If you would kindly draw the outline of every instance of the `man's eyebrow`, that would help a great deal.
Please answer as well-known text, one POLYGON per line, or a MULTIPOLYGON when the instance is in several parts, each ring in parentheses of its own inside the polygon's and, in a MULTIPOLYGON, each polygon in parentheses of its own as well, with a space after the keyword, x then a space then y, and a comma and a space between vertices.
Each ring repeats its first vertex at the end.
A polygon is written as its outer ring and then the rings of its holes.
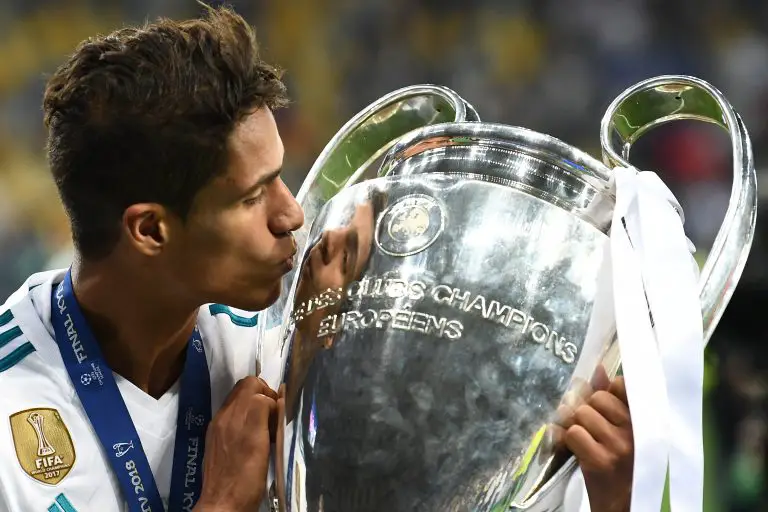
POLYGON ((264 175, 260 178, 253 185, 249 186, 247 190, 244 195, 248 195, 252 193, 259 187, 263 185, 271 182, 275 180, 279 176, 282 171, 282 167, 276 170, 264 175))
POLYGON ((257 181, 256 185, 260 185, 273 181, 279 176, 282 171, 282 166, 274 171, 263 176, 257 181))

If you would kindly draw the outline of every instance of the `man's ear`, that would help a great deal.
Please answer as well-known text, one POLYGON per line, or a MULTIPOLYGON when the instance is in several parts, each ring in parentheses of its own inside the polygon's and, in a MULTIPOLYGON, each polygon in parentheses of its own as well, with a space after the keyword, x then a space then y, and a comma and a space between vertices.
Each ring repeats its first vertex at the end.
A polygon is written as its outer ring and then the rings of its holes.
POLYGON ((169 213, 165 207, 156 203, 140 203, 129 206, 124 212, 122 221, 124 230, 130 244, 145 256, 155 256, 160 254, 169 241, 170 233, 169 213))

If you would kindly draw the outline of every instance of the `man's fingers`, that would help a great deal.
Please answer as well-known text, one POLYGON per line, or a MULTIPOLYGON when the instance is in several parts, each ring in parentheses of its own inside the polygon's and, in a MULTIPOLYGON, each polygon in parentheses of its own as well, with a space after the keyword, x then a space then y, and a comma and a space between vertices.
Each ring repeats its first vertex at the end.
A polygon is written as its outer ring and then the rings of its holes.
POLYGON ((221 408, 223 408, 230 404, 242 395, 262 394, 274 400, 277 400, 277 393, 269 387, 269 385, 261 378, 253 376, 249 376, 239 380, 230 393, 221 408))
POLYGON ((284 400, 274 401, 274 407, 270 407, 270 412, 268 426, 270 434, 270 442, 274 444, 276 440, 278 431, 280 427, 280 423, 284 416, 281 416, 281 406, 280 402, 282 402, 283 404, 282 410, 284 411, 284 400))
POLYGON ((618 397, 607 391, 600 391, 591 396, 587 403, 612 424, 618 427, 624 427, 631 424, 630 411, 626 404, 618 397))
POLYGON ((604 467, 611 458, 607 449, 598 443, 586 429, 580 425, 575 425, 566 430, 564 438, 565 446, 575 455, 582 467, 587 469, 604 467))
POLYGON ((248 381, 250 377, 246 377, 239 380, 235 385, 232 390, 226 398, 222 405, 221 409, 224 409, 231 405, 238 397, 249 385, 248 381))
POLYGON ((608 389, 611 383, 607 373, 603 365, 601 363, 596 369, 592 377, 590 382, 592 389, 596 391, 608 389))
POLYGON ((574 423, 573 414, 574 416, 575 409, 569 405, 565 404, 561 404, 558 408, 556 414, 556 419, 555 423, 563 428, 567 429, 574 423))
POLYGON ((278 395, 276 391, 271 388, 265 380, 259 377, 258 380, 262 386, 258 392, 273 399, 274 400, 278 400, 278 395))
POLYGON ((616 427, 611 424, 608 420, 592 407, 588 405, 582 405, 574 412, 574 424, 583 428, 590 434, 593 439, 601 443, 607 444, 612 442, 615 435, 614 431, 616 427))
POLYGON ((254 394, 250 399, 251 403, 248 406, 248 416, 247 420, 249 424, 257 428, 265 428, 273 432, 275 431, 274 426, 276 423, 277 411, 277 401, 262 394, 254 394))
POLYGON ((623 376, 617 376, 613 381, 609 387, 608 390, 610 393, 620 399, 624 404, 628 406, 628 401, 626 388, 625 381, 623 376))
MULTIPOLYGON (((578 408, 574 416, 575 424, 566 431, 566 442, 573 429, 577 433, 577 440, 585 442, 589 441, 582 438, 581 430, 589 435, 589 439, 599 446, 599 451, 590 441, 588 445, 596 449, 592 451, 594 465, 588 467, 603 470, 608 470, 622 464, 622 461, 631 460, 633 453, 633 443, 631 429, 628 422, 622 427, 614 425, 605 417, 593 407, 589 405, 585 405, 578 408)), ((599 392, 614 402, 611 411, 617 414, 621 410, 626 408, 617 398, 605 392, 599 392)))
MULTIPOLYGON (((275 475, 283 475, 285 466, 284 458, 285 418, 285 384, 281 384, 278 389, 277 412, 277 418, 276 433, 274 441, 275 447, 275 475)), ((284 478, 276 478, 276 490, 279 503, 284 504, 286 500, 284 482, 284 478)), ((281 507, 281 512, 285 509, 281 507)))
POLYGON ((581 379, 574 379, 568 390, 564 395, 557 410, 557 418, 556 422, 560 425, 566 428, 573 424, 573 415, 576 409, 581 405, 585 403, 585 399, 593 393, 593 389, 589 383, 581 379))
POLYGON ((555 424, 550 424, 547 429, 546 446, 549 446, 556 450, 564 448, 564 440, 567 429, 555 424))

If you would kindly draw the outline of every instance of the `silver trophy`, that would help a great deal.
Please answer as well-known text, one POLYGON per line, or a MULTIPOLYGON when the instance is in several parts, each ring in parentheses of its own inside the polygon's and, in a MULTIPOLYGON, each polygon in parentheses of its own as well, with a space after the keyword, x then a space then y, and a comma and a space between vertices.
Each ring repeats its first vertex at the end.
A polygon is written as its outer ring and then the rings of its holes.
POLYGON ((608 185, 612 166, 627 165, 631 145, 650 128, 677 119, 697 119, 718 124, 730 133, 733 148, 734 186, 725 219, 700 278, 705 339, 711 335, 739 279, 752 241, 756 215, 756 180, 749 138, 740 118, 720 92, 702 80, 678 75, 649 79, 625 91, 609 108, 600 127, 604 163, 554 138, 522 128, 480 122, 473 110, 453 93, 440 92, 450 103, 452 120, 386 136, 380 147, 392 145, 375 175, 370 168, 382 151, 366 137, 371 123, 392 123, 399 111, 362 114, 327 146, 299 196, 307 211, 308 232, 300 240, 304 256, 286 291, 283 332, 284 378, 280 390, 282 419, 277 442, 276 491, 281 511, 316 512, 558 510, 576 462, 550 434, 566 394, 590 392, 574 384, 613 378, 620 367, 615 329, 588 335, 614 200, 608 185), (331 164, 337 174, 328 185, 321 172, 331 164), (338 167, 352 154, 351 165, 338 167))

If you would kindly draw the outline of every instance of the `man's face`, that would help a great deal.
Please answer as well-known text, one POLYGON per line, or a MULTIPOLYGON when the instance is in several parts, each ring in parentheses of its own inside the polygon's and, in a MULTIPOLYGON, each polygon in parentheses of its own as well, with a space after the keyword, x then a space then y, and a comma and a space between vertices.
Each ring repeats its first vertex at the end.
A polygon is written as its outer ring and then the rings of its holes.
POLYGON ((370 255, 374 228, 374 209, 370 201, 356 206, 352 216, 345 226, 324 231, 318 241, 310 250, 301 270, 301 277, 298 287, 296 301, 304 301, 328 289, 346 289, 349 284, 360 278, 370 255))
POLYGON ((170 262, 179 282, 204 303, 216 302, 247 310, 262 310, 279 298, 282 276, 292 268, 296 247, 291 233, 303 225, 303 214, 299 205, 278 175, 283 161, 283 145, 270 109, 263 108, 243 120, 230 137, 228 170, 224 175, 217 177, 196 196, 190 215, 181 228, 181 234, 173 245, 170 262))

